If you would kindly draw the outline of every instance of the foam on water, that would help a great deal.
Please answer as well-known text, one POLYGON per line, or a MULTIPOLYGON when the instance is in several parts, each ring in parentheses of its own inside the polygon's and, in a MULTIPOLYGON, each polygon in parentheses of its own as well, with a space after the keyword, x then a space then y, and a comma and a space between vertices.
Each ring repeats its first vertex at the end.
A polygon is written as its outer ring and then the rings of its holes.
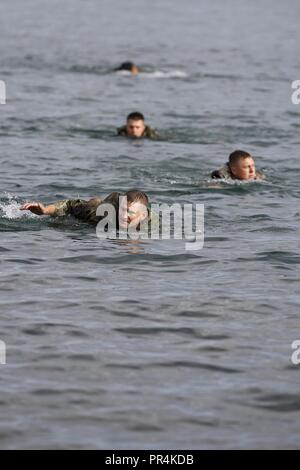
MULTIPOLYGON (((163 70, 154 70, 156 71, 148 72, 140 72, 137 76, 144 78, 185 78, 189 76, 186 72, 179 70, 161 71, 163 70)), ((126 76, 132 76, 131 72, 127 71, 116 71, 117 75, 126 76)))
POLYGON ((166 71, 156 70, 157 71, 149 72, 142 72, 141 71, 140 76, 148 78, 184 78, 189 77, 187 73, 183 71, 177 70, 166 71))
POLYGON ((20 210, 21 204, 17 201, 15 196, 14 195, 6 194, 6 198, 9 200, 5 202, 0 202, 0 219, 5 218, 10 220, 30 218, 36 218, 39 217, 35 215, 28 211, 25 212, 20 210))

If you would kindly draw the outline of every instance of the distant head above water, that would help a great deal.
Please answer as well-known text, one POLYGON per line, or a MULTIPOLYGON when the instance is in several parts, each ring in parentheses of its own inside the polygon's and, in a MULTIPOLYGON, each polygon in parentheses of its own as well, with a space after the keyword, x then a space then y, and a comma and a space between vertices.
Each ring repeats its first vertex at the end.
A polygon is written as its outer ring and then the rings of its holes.
POLYGON ((229 155, 228 162, 220 169, 212 172, 211 177, 219 179, 222 178, 226 179, 245 180, 245 181, 252 180, 260 180, 264 179, 264 175, 260 171, 256 170, 254 159, 251 154, 242 150, 236 150, 229 155))
POLYGON ((134 75, 138 74, 140 71, 138 67, 132 62, 128 61, 124 62, 119 66, 119 67, 114 70, 117 71, 126 71, 130 72, 134 75))
POLYGON ((133 112, 128 115, 126 121, 126 127, 127 135, 131 137, 142 137, 144 133, 146 128, 144 115, 142 113, 138 112, 133 112))

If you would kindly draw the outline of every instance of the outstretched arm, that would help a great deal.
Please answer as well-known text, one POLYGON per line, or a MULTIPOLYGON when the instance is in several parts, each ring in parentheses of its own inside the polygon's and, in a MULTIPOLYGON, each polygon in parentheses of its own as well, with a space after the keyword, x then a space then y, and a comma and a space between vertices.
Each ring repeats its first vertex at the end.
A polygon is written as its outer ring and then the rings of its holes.
MULTIPOLYGON (((69 215, 75 215, 74 211, 79 208, 86 205, 86 201, 79 199, 64 199, 66 200, 61 200, 51 204, 45 207, 42 203, 35 202, 31 202, 23 204, 20 209, 23 210, 28 210, 37 215, 49 215, 55 217, 61 217, 69 215)), ((100 203, 102 201, 99 199, 100 203)))
POLYGON ((41 203, 30 202, 22 205, 20 209, 21 210, 23 211, 28 210, 37 215, 48 215, 52 216, 55 215, 56 210, 56 206, 53 204, 46 206, 45 206, 41 203))

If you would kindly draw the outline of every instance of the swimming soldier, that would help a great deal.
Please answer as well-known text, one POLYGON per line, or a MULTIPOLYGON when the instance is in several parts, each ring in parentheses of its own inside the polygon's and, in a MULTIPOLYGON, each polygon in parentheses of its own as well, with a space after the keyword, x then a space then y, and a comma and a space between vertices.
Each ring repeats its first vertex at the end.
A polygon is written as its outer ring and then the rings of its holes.
POLYGON ((159 134, 155 130, 150 128, 149 126, 145 124, 145 120, 143 114, 139 112, 133 112, 128 115, 126 120, 126 124, 117 130, 118 135, 126 137, 135 138, 147 138, 155 140, 159 139, 159 134))
POLYGON ((103 205, 104 211, 108 204, 113 207, 114 220, 111 221, 114 225, 116 229, 126 229, 134 227, 141 229, 143 225, 147 226, 148 222, 151 218, 151 214, 149 208, 149 201, 148 197, 144 192, 137 190, 130 190, 123 194, 118 192, 113 192, 103 199, 99 198, 93 198, 87 201, 80 199, 72 199, 62 200, 46 206, 39 202, 29 202, 22 205, 20 209, 23 211, 27 210, 37 215, 48 215, 54 217, 61 217, 70 215, 83 222, 96 225, 108 214, 97 215, 97 211, 103 205))
POLYGON ((137 75, 140 71, 140 70, 133 62, 127 61, 120 64, 120 66, 113 70, 117 72, 120 71, 126 71, 130 72, 134 75, 137 75))
POLYGON ((260 171, 256 170, 254 160, 252 156, 247 152, 240 150, 236 150, 230 154, 228 162, 221 168, 212 172, 210 176, 214 179, 220 179, 243 180, 253 180, 260 181, 265 179, 264 174, 260 171))

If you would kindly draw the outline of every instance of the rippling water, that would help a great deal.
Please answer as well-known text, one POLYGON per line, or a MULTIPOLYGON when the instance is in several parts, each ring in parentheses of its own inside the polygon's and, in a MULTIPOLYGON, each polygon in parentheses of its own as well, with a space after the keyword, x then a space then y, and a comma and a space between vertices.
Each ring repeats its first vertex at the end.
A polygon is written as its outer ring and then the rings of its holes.
POLYGON ((164 0, 150 3, 145 0, 36 1, 3 0, 1 18, 1 79, 7 83, 7 104, 0 107, 1 165, 0 215, 1 295, 1 338, 7 344, 7 365, 0 365, 0 448, 290 448, 299 447, 299 366, 291 365, 291 343, 299 337, 299 197, 299 108, 291 103, 291 82, 299 78, 299 3, 295 1, 197 1, 164 0), (184 241, 98 241, 93 230, 70 219, 56 221, 19 212, 20 204, 30 199, 46 202, 68 197, 90 197, 137 186, 149 193, 153 202, 205 203, 205 243, 202 251, 186 252, 184 241), (223 164, 230 152, 241 147, 257 156, 257 165, 268 175, 264 183, 222 184, 212 187, 208 174, 223 164), (126 115, 137 108, 163 136, 162 142, 132 142, 115 137, 115 128, 123 124, 126 115), (137 77, 109 72, 123 60, 135 60, 145 71, 137 77))

